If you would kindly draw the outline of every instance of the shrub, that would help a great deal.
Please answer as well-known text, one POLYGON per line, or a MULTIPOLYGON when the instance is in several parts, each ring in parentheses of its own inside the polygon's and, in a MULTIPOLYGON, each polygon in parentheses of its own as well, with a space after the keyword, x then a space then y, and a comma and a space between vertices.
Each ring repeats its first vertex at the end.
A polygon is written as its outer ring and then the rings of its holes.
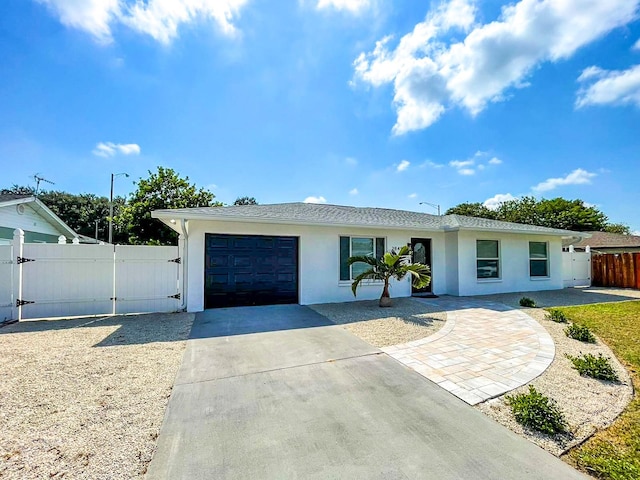
POLYGON ((548 398, 537 391, 531 384, 529 387, 529 393, 523 393, 511 396, 507 395, 505 398, 513 413, 518 423, 535 430, 552 435, 558 433, 562 433, 567 431, 567 424, 564 416, 554 400, 548 398))
POLYGON ((536 304, 534 300, 530 298, 526 297, 522 297, 519 302, 520 306, 525 307, 529 307, 533 308, 536 307, 536 304))
POLYGON ((600 353, 597 357, 592 354, 586 354, 576 357, 566 354, 566 357, 572 362, 574 367, 581 375, 603 380, 613 381, 617 381, 618 377, 611 364, 609 358, 605 357, 600 353))
POLYGON ((596 339, 595 337, 588 327, 575 324, 570 324, 564 331, 567 337, 584 342, 589 343, 596 343, 596 339))
POLYGON ((568 323, 568 319, 564 312, 558 309, 550 309, 547 318, 557 323, 568 323))

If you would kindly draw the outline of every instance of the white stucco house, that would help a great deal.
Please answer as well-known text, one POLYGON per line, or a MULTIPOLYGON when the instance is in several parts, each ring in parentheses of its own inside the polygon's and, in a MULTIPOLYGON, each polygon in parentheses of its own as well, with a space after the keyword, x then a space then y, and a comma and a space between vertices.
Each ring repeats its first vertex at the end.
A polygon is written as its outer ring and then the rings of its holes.
POLYGON ((71 240, 79 235, 36 197, 28 195, 18 195, 9 194, 0 196, 0 244, 11 244, 15 229, 23 229, 26 243, 58 243, 59 236, 64 236, 71 240))
MULTIPOLYGON (((563 289, 562 246, 584 235, 576 232, 455 215, 436 216, 423 213, 379 208, 367 208, 320 204, 286 203, 280 204, 158 210, 151 214, 179 233, 184 247, 184 292, 188 311, 200 311, 207 308, 228 306, 285 303, 309 304, 352 301, 351 280, 358 272, 358 264, 348 267, 345 260, 352 255, 379 255, 395 247, 412 245, 414 261, 431 265, 432 283, 426 290, 414 291, 408 279, 392 283, 391 296, 398 297, 416 295, 445 294, 463 296, 508 292, 563 289)), ((357 300, 379 298, 382 285, 371 282, 359 288, 357 300)))

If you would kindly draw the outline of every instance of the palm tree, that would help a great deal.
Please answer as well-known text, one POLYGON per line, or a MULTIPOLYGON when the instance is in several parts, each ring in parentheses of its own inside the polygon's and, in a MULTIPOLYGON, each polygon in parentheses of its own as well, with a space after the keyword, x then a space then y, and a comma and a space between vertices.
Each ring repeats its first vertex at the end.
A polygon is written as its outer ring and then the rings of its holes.
POLYGON ((410 263, 412 251, 409 247, 403 246, 397 251, 393 250, 384 254, 380 259, 370 256, 352 256, 347 261, 348 266, 360 262, 367 264, 371 267, 360 274, 353 280, 352 290, 355 297, 357 289, 361 282, 366 279, 384 281, 384 286, 383 291, 379 301, 379 307, 390 307, 392 304, 389 291, 389 279, 394 278, 400 281, 408 274, 412 277, 412 283, 415 288, 422 288, 427 286, 431 283, 430 267, 419 263, 410 263))

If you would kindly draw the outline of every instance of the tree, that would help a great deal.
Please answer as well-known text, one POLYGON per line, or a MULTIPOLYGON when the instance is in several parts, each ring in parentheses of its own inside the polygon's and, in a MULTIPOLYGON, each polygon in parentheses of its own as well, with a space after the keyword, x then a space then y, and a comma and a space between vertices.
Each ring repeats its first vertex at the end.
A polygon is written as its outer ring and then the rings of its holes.
POLYGON ((625 224, 619 223, 608 223, 603 231, 610 233, 613 233, 627 235, 631 235, 631 230, 629 226, 625 224))
POLYGON ((423 288, 429 285, 431 280, 430 271, 430 267, 419 263, 410 263, 411 253, 410 247, 404 246, 397 251, 386 252, 381 259, 376 258, 372 256, 352 256, 347 261, 348 266, 360 262, 367 264, 369 268, 357 276, 352 283, 352 291, 355 297, 357 289, 361 282, 366 279, 379 280, 384 282, 383 291, 379 301, 379 307, 391 307, 391 302, 389 288, 389 282, 392 277, 399 281, 403 279, 407 274, 411 276, 413 286, 417 288, 423 288))
POLYGON ((475 203, 463 203, 456 206, 448 209, 445 213, 445 215, 457 214, 465 216, 485 218, 492 219, 496 219, 496 212, 484 206, 482 203, 477 202, 475 203))
POLYGON ((595 207, 587 205, 581 200, 568 200, 560 197, 552 199, 544 199, 538 200, 531 196, 526 196, 501 203, 496 210, 491 210, 478 203, 464 203, 447 210, 446 214, 455 213, 463 215, 500 220, 509 222, 534 225, 553 228, 577 231, 604 231, 608 228, 621 229, 621 225, 609 224, 607 216, 595 207))
POLYGON ((239 197, 234 201, 233 205, 239 206, 240 205, 256 205, 258 204, 257 200, 253 197, 243 196, 245 197, 239 197))
POLYGON ((202 188, 198 189, 190 183, 188 177, 182 178, 172 169, 168 168, 158 167, 157 172, 149 172, 149 177, 145 179, 141 178, 137 183, 137 190, 131 194, 130 198, 117 219, 117 223, 127 232, 129 244, 138 244, 171 245, 177 242, 177 233, 164 225, 158 220, 151 218, 151 211, 161 209, 184 208, 221 206, 220 202, 213 201, 216 195, 202 188))

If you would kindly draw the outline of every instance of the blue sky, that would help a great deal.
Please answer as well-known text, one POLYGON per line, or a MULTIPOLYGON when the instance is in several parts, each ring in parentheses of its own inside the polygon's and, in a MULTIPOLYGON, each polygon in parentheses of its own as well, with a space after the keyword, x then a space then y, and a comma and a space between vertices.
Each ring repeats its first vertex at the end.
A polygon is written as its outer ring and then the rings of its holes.
POLYGON ((421 201, 441 205, 443 210, 462 202, 495 202, 518 196, 579 198, 602 209, 615 222, 623 222, 640 232, 640 0, 522 0, 518 2, 456 0, 437 2, 362 0, 149 0, 139 3, 126 0, 3 0, 0 5, 0 157, 3 186, 32 183, 35 172, 55 183, 55 189, 108 195, 110 173, 127 172, 131 178, 118 177, 115 193, 125 195, 134 189, 133 181, 159 166, 171 167, 200 186, 211 188, 221 202, 231 203, 239 196, 255 196, 260 203, 307 201, 436 212, 421 201))

